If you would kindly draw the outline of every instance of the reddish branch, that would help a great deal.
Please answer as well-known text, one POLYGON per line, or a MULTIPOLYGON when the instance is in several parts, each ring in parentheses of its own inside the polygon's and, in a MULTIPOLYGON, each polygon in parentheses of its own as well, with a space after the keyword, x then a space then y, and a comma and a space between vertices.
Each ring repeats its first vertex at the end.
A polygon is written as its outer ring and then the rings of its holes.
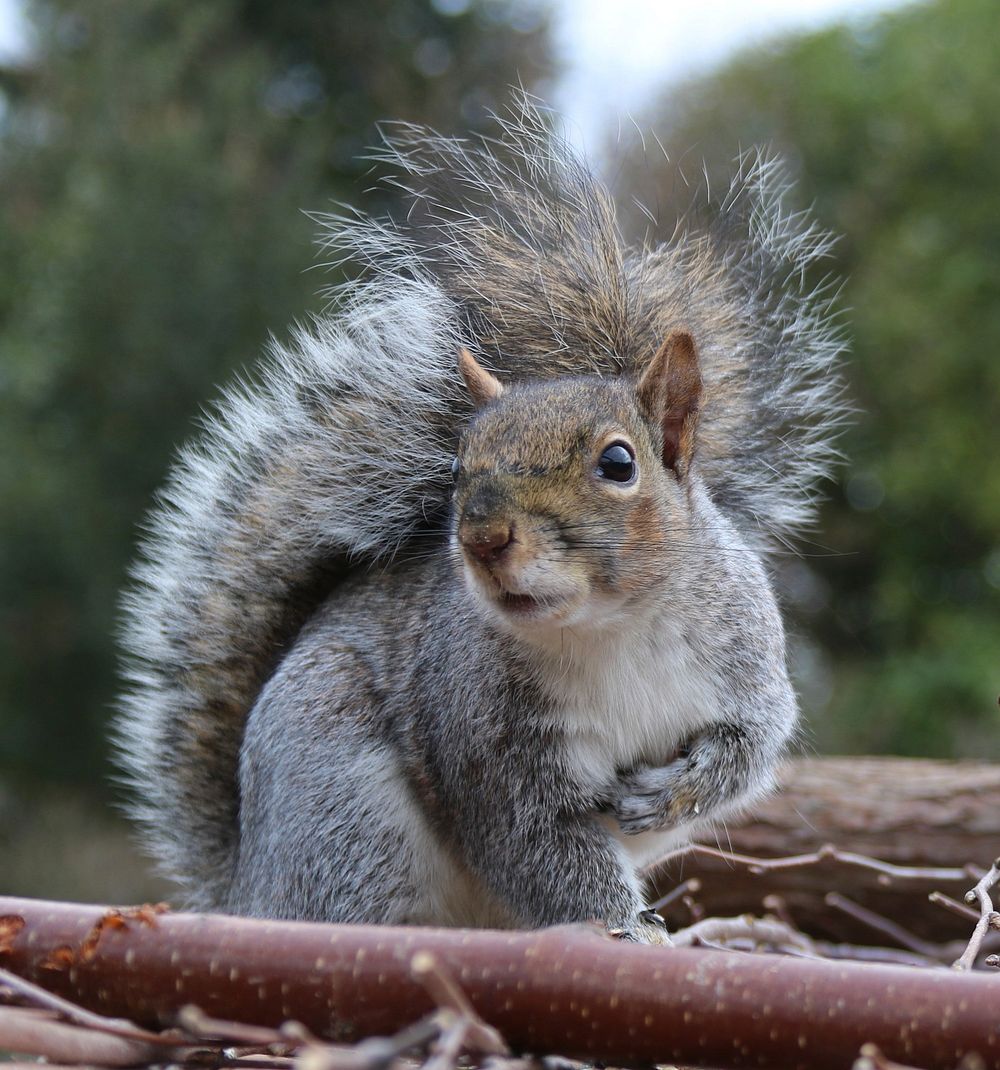
MULTIPOLYGON (((947 1068, 974 1052, 986 1068, 1000 1068, 1000 1037, 996 1025, 1000 978, 990 973, 926 970, 686 948, 651 948, 617 943, 586 928, 573 927, 526 934, 330 926, 191 915, 117 915, 126 923, 109 925, 101 908, 0 898, 0 962, 17 973, 105 1015, 128 1017, 143 1026, 172 1025, 184 1004, 196 1003, 206 1015, 275 1029, 292 1018, 319 1035, 340 1042, 390 1035, 452 1001, 456 1029, 439 1033, 440 1065, 470 1040, 463 1000, 516 1050, 567 1055, 623 1066, 671 1062, 705 1066, 842 1067, 851 1065, 864 1043, 875 1043, 886 1059, 947 1068)), ((496 1038, 484 1023, 478 1039, 496 1038)))

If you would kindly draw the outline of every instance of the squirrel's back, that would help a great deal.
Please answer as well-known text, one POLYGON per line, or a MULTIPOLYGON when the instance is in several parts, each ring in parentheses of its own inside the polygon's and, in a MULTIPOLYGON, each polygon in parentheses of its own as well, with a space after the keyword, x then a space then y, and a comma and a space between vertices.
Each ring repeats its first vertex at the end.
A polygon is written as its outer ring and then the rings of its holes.
POLYGON ((671 330, 681 326, 697 339, 704 388, 699 423, 699 467, 715 503, 757 549, 784 542, 811 519, 815 486, 835 458, 834 437, 843 417, 837 362, 841 348, 826 290, 812 291, 807 280, 829 244, 807 217, 785 209, 785 186, 779 165, 762 157, 745 157, 708 230, 694 234, 679 223, 669 244, 633 250, 622 241, 610 195, 527 100, 520 100, 495 141, 467 142, 404 125, 386 139, 384 159, 397 168, 411 208, 398 223, 357 216, 329 220, 330 245, 366 271, 340 292, 336 310, 273 350, 255 382, 229 391, 199 440, 184 449, 154 510, 124 608, 129 686, 117 723, 117 742, 151 849, 199 908, 220 904, 236 857, 238 829, 237 764, 246 712, 303 623, 347 571, 420 551, 427 533, 445 530, 454 447, 472 407, 456 370, 456 348, 469 345, 506 380, 633 373, 671 330))

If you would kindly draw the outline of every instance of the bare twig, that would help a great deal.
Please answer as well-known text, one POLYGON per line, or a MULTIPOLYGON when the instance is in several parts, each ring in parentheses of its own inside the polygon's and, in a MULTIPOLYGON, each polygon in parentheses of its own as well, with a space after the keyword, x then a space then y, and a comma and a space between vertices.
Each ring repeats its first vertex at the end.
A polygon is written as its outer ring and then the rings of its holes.
MULTIPOLYGON (((836 943, 810 938, 815 953, 822 957, 838 960, 850 960, 864 962, 878 962, 920 967, 937 966, 946 959, 943 947, 939 962, 937 958, 932 961, 921 955, 895 949, 845 943, 836 943)), ((775 893, 763 897, 762 904, 768 912, 773 914, 792 929, 801 932, 790 912, 783 897, 775 893)))
POLYGON ((419 951, 411 958, 410 967, 413 977, 421 983, 441 1009, 446 1009, 452 1012, 466 1024, 462 1039, 466 1047, 481 1053, 503 1055, 509 1053, 509 1049, 500 1034, 480 1017, 464 992, 430 951, 419 951))
POLYGON ((54 1012, 67 1021, 79 1026, 92 1029, 128 1040, 174 1048, 178 1046, 178 1037, 147 1031, 124 1019, 110 1018, 85 1009, 70 1001, 52 993, 36 984, 0 967, 0 982, 18 997, 32 1005, 54 1012))
POLYGON ((668 854, 652 864, 659 868, 676 859, 692 854, 724 861, 736 865, 745 866, 751 874, 758 875, 768 872, 810 866, 829 860, 866 869, 879 874, 880 882, 888 884, 893 880, 928 881, 960 881, 970 876, 968 868, 942 867, 914 867, 897 865, 856 853, 842 851, 829 843, 816 851, 798 855, 770 858, 763 858, 741 854, 699 844, 692 844, 668 854))
POLYGON ((34 1060, 22 1062, 17 1060, 7 1061, 6 1057, 2 1064, 4 1070, 101 1070, 101 1068, 91 1065, 55 1063, 48 1059, 44 1064, 34 1060))
POLYGON ((751 948, 765 945, 780 950, 788 948, 816 957, 813 942, 798 930, 775 918, 757 918, 750 914, 732 918, 712 918, 699 921, 673 934, 672 938, 675 946, 714 946, 725 947, 741 940, 747 941, 751 948))
POLYGON ((801 931, 797 925, 789 910, 786 902, 783 896, 776 894, 771 894, 763 897, 762 904, 765 909, 791 928, 801 931))
POLYGON ((852 1070, 916 1070, 916 1068, 890 1060, 881 1051, 876 1045, 869 1043, 862 1046, 858 1057, 853 1064, 852 1070))
POLYGON ((971 904, 978 902, 980 910, 980 915, 968 945, 963 953, 953 964, 953 968, 960 970, 968 970, 973 968, 987 932, 989 928, 1000 929, 1000 913, 994 910, 990 892, 1000 880, 1000 858, 996 858, 989 870, 965 896, 966 903, 971 904))
POLYGON ((924 940, 898 923, 853 901, 837 892, 829 892, 823 899, 828 905, 845 913, 914 953, 927 959, 927 965, 943 965, 941 945, 924 940))
POLYGON ((201 1042, 213 1041, 226 1042, 255 1047, 290 1046, 287 1034, 258 1026, 215 1019, 204 1014, 198 1006, 188 1005, 178 1010, 177 1023, 187 1034, 201 1042))
POLYGON ((285 1056, 278 1056, 266 1053, 238 1050, 226 1049, 216 1061, 228 1070, 271 1070, 291 1070, 295 1062, 294 1058, 285 1056))
POLYGON ((677 886, 650 905, 649 909, 657 912, 677 901, 692 896, 702 889, 702 881, 698 878, 690 878, 677 886))
POLYGON ((980 916, 979 912, 938 891, 934 891, 928 894, 928 900, 945 908, 955 914, 963 918, 974 922, 978 920, 980 916))
POLYGON ((431 1056, 424 1064, 424 1070, 454 1070, 463 1048, 469 1046, 471 1027, 473 1023, 467 1018, 449 1009, 444 1009, 438 1012, 438 1016, 444 1027, 438 1041, 434 1046, 431 1056))
POLYGON ((307 1046, 298 1054, 293 1063, 294 1070, 386 1070, 403 1053, 394 1048, 390 1049, 388 1042, 383 1046, 378 1039, 373 1038, 352 1046, 321 1044, 307 1046))
POLYGON ((49 1011, 32 1008, 0 1006, 0 1050, 41 1056, 61 1062, 76 1063, 93 1063, 111 1067, 133 1066, 153 1060, 153 1049, 146 1044, 60 1021, 49 1011))
MULTIPOLYGON (((494 1055, 506 1055, 509 1050, 498 1032, 482 1020, 464 992, 433 954, 420 950, 411 957, 410 973, 421 984, 439 1007, 434 1013, 389 1037, 371 1037, 350 1048, 312 1041, 304 1047, 295 1063, 296 1070, 386 1070, 406 1053, 433 1043, 431 1056, 424 1065, 424 1070, 453 1070, 463 1050, 494 1055)), ((286 1040, 293 1039, 296 1031, 284 1027, 278 1036, 286 1040)))
POLYGON ((682 902, 687 909, 692 919, 692 923, 696 923, 704 918, 705 912, 701 904, 688 894, 684 894, 681 898, 682 902))
POLYGON ((893 948, 830 942, 816 940, 815 945, 817 950, 823 957, 840 961, 853 961, 867 963, 878 963, 921 968, 935 968, 942 964, 936 960, 929 960, 925 957, 909 951, 893 948))
POLYGON ((281 1026, 280 1033, 286 1040, 300 1044, 301 1048, 294 1064, 296 1070, 386 1070, 407 1053, 422 1049, 441 1035, 442 1025, 440 1011, 425 1017, 387 1037, 370 1037, 352 1046, 331 1044, 318 1039, 300 1023, 290 1021, 281 1026))

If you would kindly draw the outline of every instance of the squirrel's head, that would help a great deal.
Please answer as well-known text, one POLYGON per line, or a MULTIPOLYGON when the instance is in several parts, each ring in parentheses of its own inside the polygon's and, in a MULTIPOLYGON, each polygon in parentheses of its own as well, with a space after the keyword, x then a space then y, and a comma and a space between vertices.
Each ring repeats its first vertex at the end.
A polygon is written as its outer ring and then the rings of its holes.
POLYGON ((697 420, 702 387, 695 346, 689 333, 672 332, 638 377, 584 377, 503 385, 466 350, 460 350, 460 369, 477 411, 461 436, 455 461, 454 546, 471 590, 503 623, 518 630, 595 626, 611 623, 662 588, 671 550, 687 545, 697 420))

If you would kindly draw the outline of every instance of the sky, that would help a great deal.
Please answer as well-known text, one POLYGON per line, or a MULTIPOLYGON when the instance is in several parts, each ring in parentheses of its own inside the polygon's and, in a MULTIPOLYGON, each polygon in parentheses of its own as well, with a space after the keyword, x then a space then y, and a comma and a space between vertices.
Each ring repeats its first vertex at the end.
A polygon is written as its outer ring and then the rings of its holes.
POLYGON ((568 69, 560 85, 556 85, 553 103, 568 120, 570 138, 594 149, 599 142, 598 131, 628 120, 629 113, 641 112, 651 96, 671 84, 717 65, 734 52, 783 33, 816 28, 833 21, 871 17, 891 8, 901 6, 904 0, 666 0, 557 0, 557 45, 568 69))
POLYGON ((18 0, 0 0, 0 62, 18 54, 24 48, 24 37, 21 31, 21 22, 18 15, 20 5, 18 0))

